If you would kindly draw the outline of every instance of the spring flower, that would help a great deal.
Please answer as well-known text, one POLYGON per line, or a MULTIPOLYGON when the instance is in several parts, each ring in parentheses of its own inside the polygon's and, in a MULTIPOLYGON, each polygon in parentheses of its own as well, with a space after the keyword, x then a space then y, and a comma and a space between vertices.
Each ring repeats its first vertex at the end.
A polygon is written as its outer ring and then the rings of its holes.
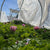
POLYGON ((25 27, 25 24, 23 24, 21 25, 25 27))
POLYGON ((30 40, 30 39, 25 40, 28 41, 24 44, 28 45, 30 40))
POLYGON ((46 30, 43 31, 46 32, 46 30))
POLYGON ((14 43, 17 44, 17 42, 14 43))
POLYGON ((18 44, 18 41, 16 41, 15 44, 18 44))
POLYGON ((31 41, 29 40, 31 39, 27 39, 27 42, 31 41))
POLYGON ((18 26, 10 26, 10 30, 12 31, 16 31, 17 27, 18 26))
POLYGON ((36 26, 33 28, 36 30, 40 29, 40 27, 36 26))
POLYGON ((28 42, 27 42, 24 44, 28 45, 28 42))

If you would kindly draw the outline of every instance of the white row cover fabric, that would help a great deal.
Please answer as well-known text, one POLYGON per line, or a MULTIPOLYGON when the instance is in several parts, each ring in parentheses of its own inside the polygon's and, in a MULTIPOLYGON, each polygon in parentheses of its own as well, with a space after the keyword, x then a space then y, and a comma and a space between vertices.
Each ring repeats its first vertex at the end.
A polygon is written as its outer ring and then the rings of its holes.
MULTIPOLYGON (((18 4, 20 9, 21 9, 18 16, 18 19, 25 23, 31 24, 33 26, 40 26, 40 20, 41 22, 41 26, 44 26, 46 28, 50 28, 50 20, 48 24, 48 22, 49 18, 48 20, 47 15, 49 15, 48 10, 48 6, 50 2, 50 0, 24 0, 25 1, 21 0, 18 0, 18 4), (40 1, 40 3, 38 2, 40 1), (22 7, 21 8, 21 6, 22 6, 22 7), (47 20, 46 21, 46 19, 47 19, 47 20), (47 22, 47 23, 46 24, 46 22, 47 22)), ((48 16, 49 17, 50 19, 50 16, 48 16)))
POLYGON ((45 16, 47 11, 47 14, 44 24, 43 22, 43 24, 45 28, 50 29, 50 0, 46 0, 46 6, 47 10, 46 9, 45 16))
POLYGON ((6 12, 1 12, 0 18, 0 22, 5 23, 5 22, 9 22, 9 21, 5 13, 6 12))

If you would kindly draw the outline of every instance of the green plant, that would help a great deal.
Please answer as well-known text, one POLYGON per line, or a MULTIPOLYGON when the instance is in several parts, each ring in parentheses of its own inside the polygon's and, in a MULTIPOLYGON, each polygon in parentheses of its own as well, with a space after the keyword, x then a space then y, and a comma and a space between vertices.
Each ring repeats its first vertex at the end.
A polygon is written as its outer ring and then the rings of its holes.
POLYGON ((29 50, 33 50, 31 49, 38 50, 47 50, 48 49, 49 50, 50 50, 50 42, 49 44, 50 40, 50 30, 44 29, 46 28, 42 29, 41 28, 37 30, 34 30, 34 27, 29 25, 30 24, 26 24, 20 21, 13 21, 13 24, 12 22, 7 24, 0 23, 0 50, 20 50, 20 49, 24 50, 22 49, 26 50, 24 49, 29 50), (11 31, 10 28, 10 26, 17 26, 17 29, 15 31, 11 31), (28 42, 28 45, 24 44, 27 42, 26 39, 29 38, 32 40, 28 42), (17 44, 15 44, 16 41, 20 42, 17 44), (22 24, 25 24, 25 26, 22 26, 22 24), (48 41, 49 41, 49 42, 48 43, 48 41), (46 48, 46 49, 45 49, 45 48, 46 48))

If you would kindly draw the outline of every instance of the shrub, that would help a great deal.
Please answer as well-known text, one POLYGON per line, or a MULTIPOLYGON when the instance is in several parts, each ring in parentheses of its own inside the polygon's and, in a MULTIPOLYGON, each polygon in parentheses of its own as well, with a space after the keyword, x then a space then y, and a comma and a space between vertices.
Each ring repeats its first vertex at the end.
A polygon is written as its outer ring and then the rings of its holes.
MULTIPOLYGON (((20 49, 24 49, 25 50, 25 49, 27 50, 28 49, 29 50, 29 49, 31 50, 34 49, 37 50, 38 49, 40 50, 41 49, 41 50, 46 50, 45 48, 47 48, 50 49, 50 43, 49 42, 50 42, 49 38, 50 39, 50 30, 48 30, 44 28, 44 29, 42 29, 41 28, 37 30, 34 30, 33 26, 30 26, 29 24, 25 24, 25 23, 19 21, 14 21, 14 23, 3 24, 3 23, 0 23, 0 50, 2 50, 3 47, 3 50, 5 49, 5 50, 11 50, 12 49, 12 50, 18 50, 19 49, 20 50, 20 49), (28 45, 25 45, 27 42, 25 39, 30 38, 31 39, 31 41, 30 40, 28 45), (12 31, 10 29, 11 26, 15 26, 15 31, 12 31), (22 26, 22 24, 25 24, 25 27, 22 26), (18 41, 18 44, 15 44, 16 41, 18 41), (18 28, 16 29, 16 27, 18 28), (48 41, 49 40, 49 42, 48 41), (15 22, 16 22, 16 23, 15 22), (18 22, 19 22, 19 23, 18 22), (14 23, 15 23, 15 24, 14 23), (48 40, 47 39, 48 39, 48 40), (46 40, 46 41, 45 41, 46 40)), ((14 28, 13 29, 14 29, 14 28)))

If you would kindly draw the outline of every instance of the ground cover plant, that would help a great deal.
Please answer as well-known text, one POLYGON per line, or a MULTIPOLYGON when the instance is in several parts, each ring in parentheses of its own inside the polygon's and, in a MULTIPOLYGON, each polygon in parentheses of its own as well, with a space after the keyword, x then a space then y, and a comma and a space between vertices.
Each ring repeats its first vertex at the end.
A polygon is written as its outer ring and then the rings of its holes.
POLYGON ((0 50, 50 50, 50 30, 48 30, 44 28, 40 28, 36 27, 36 28, 28 24, 26 24, 20 21, 13 21, 13 22, 5 24, 1 23, 0 24, 0 50))

